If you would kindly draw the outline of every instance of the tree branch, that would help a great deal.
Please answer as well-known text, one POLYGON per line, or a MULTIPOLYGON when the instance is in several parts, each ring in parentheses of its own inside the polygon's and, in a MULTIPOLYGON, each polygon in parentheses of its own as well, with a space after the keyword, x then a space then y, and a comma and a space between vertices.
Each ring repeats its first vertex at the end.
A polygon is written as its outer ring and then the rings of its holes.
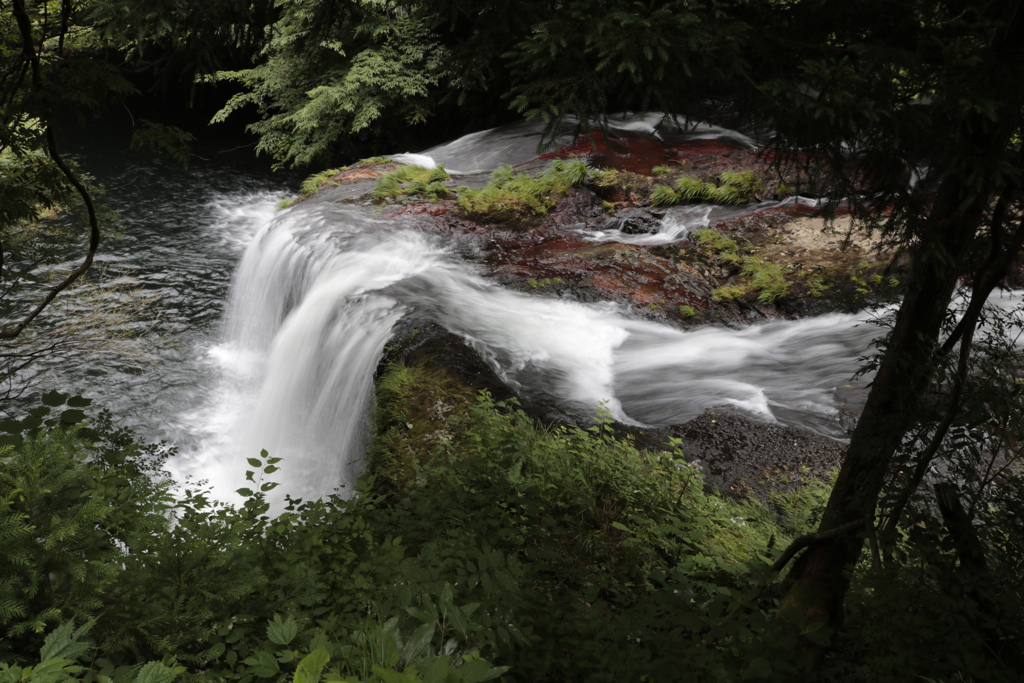
MULTIPOLYGON (((30 311, 19 323, 4 328, 0 333, 0 339, 13 339, 20 335, 31 322, 55 299, 58 294, 79 279, 91 266, 100 242, 100 231, 97 213, 89 191, 60 155, 53 127, 48 116, 44 119, 46 130, 47 153, 55 164, 82 198, 87 210, 90 229, 89 247, 86 256, 78 267, 51 289, 35 308, 30 311)), ((31 22, 25 8, 24 0, 13 0, 13 11, 23 39, 23 54, 31 61, 33 88, 38 92, 42 92, 42 78, 38 55, 33 48, 31 22)))
POLYGON ((794 540, 770 568, 770 573, 780 572, 795 556, 799 552, 805 548, 827 541, 862 527, 869 523, 871 519, 860 519, 823 531, 803 535, 794 540))

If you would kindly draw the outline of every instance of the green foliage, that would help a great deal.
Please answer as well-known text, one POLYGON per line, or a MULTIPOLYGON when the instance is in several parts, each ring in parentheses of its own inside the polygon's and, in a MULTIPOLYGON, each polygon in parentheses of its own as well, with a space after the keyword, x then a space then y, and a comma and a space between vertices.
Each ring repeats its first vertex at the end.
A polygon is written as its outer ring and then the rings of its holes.
POLYGON ((120 571, 122 556, 119 546, 139 536, 161 532, 167 525, 162 513, 170 505, 166 482, 148 476, 157 474, 166 454, 158 447, 142 449, 128 442, 127 432, 110 429, 107 421, 101 418, 96 429, 77 429, 89 401, 52 392, 43 396, 43 404, 21 421, 8 420, 0 425, 7 433, 0 451, 0 538, 5 539, 5 552, 0 558, 0 651, 25 649, 49 624, 70 619, 84 619, 102 607, 105 593, 120 571), (51 417, 53 408, 66 407, 62 412, 51 417))
POLYGON ((790 271, 755 254, 746 254, 742 252, 750 249, 749 245, 742 248, 733 240, 713 229, 705 228, 694 232, 693 236, 702 249, 706 250, 722 263, 734 266, 739 265, 739 281, 716 288, 711 297, 716 301, 744 298, 748 295, 756 293, 758 302, 765 304, 772 303, 788 294, 790 286, 787 276, 790 271))
MULTIPOLYGON (((16 660, 0 673, 10 681, 36 680, 40 670, 28 654, 49 643, 63 652, 51 669, 68 679, 168 680, 184 665, 191 680, 425 681, 665 679, 682 670, 693 680, 795 675, 809 664, 789 654, 798 637, 822 639, 828 634, 812 624, 788 625, 771 618, 779 585, 763 571, 780 547, 817 524, 829 484, 806 485, 766 503, 725 498, 706 490, 697 468, 683 460, 676 444, 661 453, 641 450, 602 421, 589 428, 540 426, 512 403, 457 400, 440 378, 418 369, 395 365, 380 380, 372 469, 383 473, 393 459, 411 476, 364 480, 352 500, 290 501, 283 513, 270 517, 264 495, 282 462, 266 454, 252 458, 239 507, 219 505, 188 483, 176 502, 145 474, 161 461, 161 450, 136 446, 130 433, 112 429, 107 416, 73 434, 58 421, 83 401, 52 393, 39 413, 7 426, 18 445, 5 445, 0 491, 7 512, 0 516, 5 545, 4 587, 26 606, 24 615, 5 616, 5 643, 16 660), (419 402, 437 405, 446 396, 443 424, 420 429, 419 402), (45 571, 63 590, 24 590, 45 571), (87 640, 70 625, 74 616, 95 618, 87 640), (45 640, 32 627, 63 624, 45 640), (428 433, 428 439, 397 439, 397 432, 428 433), (35 625, 17 636, 19 624, 35 625)), ((913 544, 898 549, 892 572, 877 580, 866 573, 856 577, 850 631, 825 669, 833 681, 856 674, 898 680, 902 672, 942 675, 977 646, 984 628, 958 644, 947 627, 912 632, 948 613, 974 629, 979 617, 950 588, 943 569, 923 581, 919 572, 944 561, 942 555, 902 559, 913 544), (878 629, 879 609, 892 629, 878 629), (905 606, 894 618, 890 604, 905 606)), ((997 630, 1010 637, 1018 614, 1019 584, 999 572, 997 630)), ((925 550, 940 542, 921 536, 925 550)), ((975 662, 971 672, 992 672, 975 662)))
POLYGON ((671 206, 684 202, 690 202, 720 204, 739 204, 752 202, 763 189, 763 183, 752 171, 724 172, 719 177, 719 185, 688 176, 680 176, 671 187, 663 184, 655 185, 651 193, 650 200, 653 206, 671 206))
POLYGON ((336 168, 328 169, 314 174, 305 179, 300 186, 300 190, 303 196, 312 195, 316 193, 322 186, 330 181, 330 179, 348 169, 346 167, 336 168))
POLYGON ((292 0, 278 4, 280 14, 261 53, 262 63, 249 69, 217 72, 215 79, 239 82, 246 90, 232 97, 213 121, 219 121, 247 105, 256 105, 263 119, 248 127, 261 138, 256 150, 270 155, 281 165, 326 162, 354 135, 370 130, 378 134, 424 121, 436 105, 433 89, 453 77, 449 51, 428 28, 414 4, 407 8, 379 0, 361 0, 341 5, 325 0, 292 0))
POLYGON ((726 171, 721 174, 719 178, 722 187, 728 187, 734 189, 738 196, 743 198, 743 202, 753 201, 764 189, 763 182, 756 174, 751 171, 726 171))
POLYGON ((723 253, 737 253, 739 248, 735 241, 714 229, 708 228, 703 228, 693 232, 692 235, 701 247, 717 252, 723 253))
MULTIPOLYGON (((86 637, 96 621, 90 620, 75 630, 73 621, 64 623, 48 634, 40 650, 39 663, 25 667, 0 662, 0 683, 59 683, 82 680, 111 681, 110 677, 102 674, 98 676, 86 667, 75 663, 92 648, 86 637)), ((127 671, 123 670, 116 672, 114 680, 125 683, 172 683, 186 668, 179 666, 168 666, 161 662, 153 661, 127 671)))
POLYGON ((682 201, 681 197, 669 185, 656 185, 652 190, 650 197, 650 201, 653 206, 674 206, 682 201))
POLYGON ((421 196, 433 201, 446 197, 452 192, 442 184, 451 179, 443 167, 428 168, 412 165, 400 165, 399 167, 379 178, 374 187, 373 193, 374 199, 383 200, 389 198, 399 198, 405 196, 421 196))
POLYGON ((482 189, 459 188, 458 206, 468 216, 478 220, 497 222, 520 220, 544 215, 556 205, 558 200, 568 194, 571 189, 585 182, 588 176, 588 170, 585 164, 579 161, 565 162, 555 159, 551 168, 535 178, 523 173, 515 174, 510 166, 502 165, 492 173, 491 181, 482 189))
POLYGON ((141 126, 134 132, 130 146, 131 149, 147 152, 157 156, 166 156, 187 168, 191 154, 189 143, 194 140, 194 136, 176 127, 141 119, 141 126))
POLYGON ((756 256, 752 256, 745 259, 740 273, 749 279, 749 287, 757 293, 758 302, 769 304, 786 295, 789 289, 789 284, 786 280, 784 268, 756 256))
POLYGON ((671 172, 671 167, 664 165, 659 165, 652 168, 652 175, 659 177, 667 174, 671 172))

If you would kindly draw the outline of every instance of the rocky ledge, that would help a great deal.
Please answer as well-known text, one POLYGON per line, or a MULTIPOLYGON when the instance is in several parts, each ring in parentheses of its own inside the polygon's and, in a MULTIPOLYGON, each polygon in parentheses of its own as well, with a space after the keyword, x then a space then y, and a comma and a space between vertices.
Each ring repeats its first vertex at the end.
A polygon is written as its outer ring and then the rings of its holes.
MULTIPOLYGON (((611 301, 630 308, 638 316, 686 328, 708 325, 739 325, 839 311, 854 311, 899 296, 901 263, 883 243, 856 231, 847 216, 828 221, 814 216, 814 202, 799 197, 800 187, 813 187, 815 179, 781 173, 777 162, 752 150, 721 141, 695 140, 673 143, 638 134, 607 135, 596 131, 590 138, 499 172, 449 175, 443 170, 411 167, 386 158, 373 159, 312 178, 299 201, 375 204, 377 211, 424 232, 447 236, 494 281, 521 291, 585 302, 611 301)), ((838 465, 844 451, 843 441, 759 420, 740 412, 715 409, 683 424, 648 429, 620 426, 616 429, 645 446, 663 448, 670 438, 682 439, 685 456, 700 465, 709 481, 726 492, 747 493, 789 488, 807 476, 824 477, 838 465)), ((405 329, 389 349, 384 362, 404 361, 431 379, 420 389, 410 422, 408 448, 411 453, 435 436, 442 417, 483 388, 504 399, 513 393, 462 340, 439 329, 405 329)), ((532 416, 550 422, 576 419, 541 401, 527 402, 525 407, 532 416)))

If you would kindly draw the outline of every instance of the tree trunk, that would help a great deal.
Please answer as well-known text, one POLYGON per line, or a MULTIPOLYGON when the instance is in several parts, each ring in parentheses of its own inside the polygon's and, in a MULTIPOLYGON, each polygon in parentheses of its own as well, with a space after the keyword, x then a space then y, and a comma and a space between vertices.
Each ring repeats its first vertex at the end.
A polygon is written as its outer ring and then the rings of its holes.
MULTIPOLYGON (((1021 116, 1013 98, 1008 98, 1002 110, 986 116, 972 112, 963 118, 959 136, 962 149, 946 171, 934 204, 914 245, 908 290, 899 311, 871 389, 819 527, 820 533, 872 517, 891 462, 905 435, 919 417, 920 401, 932 381, 938 337, 967 253, 994 195, 1002 191, 1007 178, 998 176, 994 168, 1005 153, 1021 116)), ((789 575, 789 588, 778 613, 783 618, 798 613, 807 621, 823 621, 834 628, 842 622, 843 606, 852 573, 863 547, 863 534, 848 533, 812 546, 796 561, 789 575)), ((987 54, 988 63, 1018 63, 1024 50, 1024 21, 1019 0, 1011 0, 993 7, 1004 20, 987 54)), ((1019 169, 1014 169, 1014 177, 1019 180, 1019 169)))
MULTIPOLYGON (((962 259, 983 215, 983 197, 970 199, 965 211, 954 179, 944 182, 929 220, 933 230, 929 240, 920 242, 916 251, 909 290, 897 315, 896 322, 819 527, 823 531, 871 517, 891 462, 905 434, 917 418, 920 399, 927 389, 934 369, 930 360, 962 267, 962 259)), ((789 575, 790 587, 779 613, 784 617, 791 610, 799 610, 808 621, 823 621, 835 627, 842 619, 842 605, 849 585, 850 573, 860 554, 863 542, 862 534, 852 533, 813 546, 795 562, 789 575)))

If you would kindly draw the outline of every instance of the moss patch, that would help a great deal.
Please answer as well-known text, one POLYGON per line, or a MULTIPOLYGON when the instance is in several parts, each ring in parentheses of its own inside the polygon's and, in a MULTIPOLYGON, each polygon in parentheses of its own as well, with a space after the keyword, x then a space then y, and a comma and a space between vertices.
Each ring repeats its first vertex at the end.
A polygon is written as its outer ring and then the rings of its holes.
POLYGON ((714 229, 701 229, 691 235, 695 251, 682 250, 680 257, 698 259, 715 268, 719 282, 725 281, 712 293, 712 299, 718 303, 733 300, 742 303, 776 304, 783 300, 814 299, 845 310, 857 310, 899 294, 900 280, 886 273, 887 260, 880 258, 866 258, 861 250, 829 249, 816 260, 806 263, 793 263, 778 236, 765 238, 758 244, 734 239, 714 229))
POLYGON ((442 184, 451 178, 443 167, 429 168, 413 165, 401 165, 392 171, 381 176, 378 180, 372 192, 373 197, 378 200, 397 199, 404 197, 420 197, 435 201, 447 197, 452 194, 451 190, 442 184))
POLYGON ((658 184, 653 187, 650 196, 650 203, 655 206, 671 206, 686 202, 721 204, 742 204, 757 201, 763 193, 764 185, 761 179, 751 171, 725 171, 718 176, 717 183, 703 180, 697 177, 682 175, 675 179, 672 185, 658 184))
POLYGON ((556 160, 550 169, 535 178, 523 173, 516 174, 510 165, 502 165, 492 173, 490 183, 478 190, 460 187, 458 205, 460 212, 469 219, 490 222, 512 222, 544 216, 555 207, 559 199, 567 195, 573 187, 580 185, 587 180, 589 171, 584 163, 579 161, 567 162, 556 160))
POLYGON ((301 195, 304 197, 312 195, 319 191, 324 185, 338 185, 339 183, 333 180, 333 178, 348 170, 348 167, 339 167, 341 168, 328 169, 317 173, 310 176, 303 181, 300 186, 301 195))

